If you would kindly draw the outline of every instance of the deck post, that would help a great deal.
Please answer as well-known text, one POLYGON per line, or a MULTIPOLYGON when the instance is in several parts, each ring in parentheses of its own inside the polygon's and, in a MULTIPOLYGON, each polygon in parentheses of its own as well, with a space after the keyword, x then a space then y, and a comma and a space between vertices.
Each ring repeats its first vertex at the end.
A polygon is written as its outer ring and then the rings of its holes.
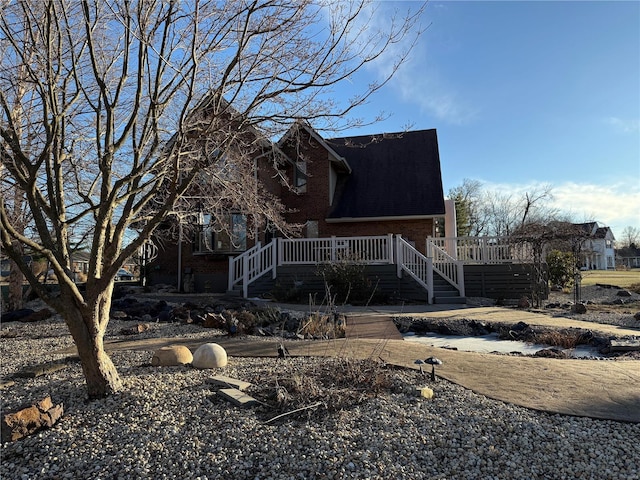
POLYGON ((272 265, 272 279, 275 279, 277 275, 277 270, 278 254, 277 247, 278 243, 276 238, 274 238, 271 242, 271 247, 272 257, 271 261, 272 265))
POLYGON ((333 236, 331 238, 331 261, 332 263, 336 261, 336 238, 337 237, 333 236))
POLYGON ((428 304, 432 304, 434 299, 433 298, 434 293, 433 290, 433 257, 427 257, 427 290, 428 298, 427 300, 428 304))
POLYGON ((457 271, 457 279, 459 294, 461 297, 465 297, 464 273, 464 267, 463 262, 462 262, 458 260, 456 261, 457 271))
POLYGON ((247 255, 243 256, 243 298, 247 298, 248 296, 248 290, 249 270, 248 272, 249 264, 249 260, 247 255))
POLYGON ((402 255, 401 234, 396 234, 396 239, 395 243, 396 249, 396 263, 397 277, 400 278, 402 277, 402 264, 404 260, 402 255))
POLYGON ((394 251, 393 234, 389 233, 387 237, 387 243, 388 261, 389 265, 394 263, 394 251))
POLYGON ((233 288, 233 280, 235 272, 234 271, 234 258, 229 256, 228 260, 229 264, 228 271, 228 289, 230 292, 233 288))
POLYGON ((282 238, 278 237, 277 240, 277 245, 278 255, 277 253, 278 261, 278 266, 282 265, 284 255, 283 254, 283 245, 282 238))

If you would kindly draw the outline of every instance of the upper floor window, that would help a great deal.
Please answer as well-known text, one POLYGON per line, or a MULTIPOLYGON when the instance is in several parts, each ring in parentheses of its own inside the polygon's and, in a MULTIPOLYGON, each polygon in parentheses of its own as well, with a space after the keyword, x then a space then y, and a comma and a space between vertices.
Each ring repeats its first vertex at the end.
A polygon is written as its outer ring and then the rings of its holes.
POLYGON ((203 214, 199 227, 196 232, 193 247, 193 253, 222 253, 220 254, 241 252, 246 250, 246 236, 247 230, 246 219, 246 215, 234 213, 229 213, 224 219, 222 223, 218 223, 208 214, 203 214))
POLYGON ((297 160, 294 173, 294 187, 297 193, 305 193, 307 190, 307 165, 306 161, 302 160, 297 160))

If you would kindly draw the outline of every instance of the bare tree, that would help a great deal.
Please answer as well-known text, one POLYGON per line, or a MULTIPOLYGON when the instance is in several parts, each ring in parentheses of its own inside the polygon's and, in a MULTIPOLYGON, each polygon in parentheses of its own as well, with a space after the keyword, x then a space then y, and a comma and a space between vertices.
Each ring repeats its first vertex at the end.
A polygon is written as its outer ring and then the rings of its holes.
MULTIPOLYGON (((535 307, 540 307, 542 299, 548 296, 548 270, 545 257, 548 247, 552 245, 564 251, 568 250, 572 252, 574 258, 572 274, 575 280, 579 278, 578 262, 582 244, 589 234, 581 227, 568 222, 551 221, 547 223, 528 222, 517 228, 511 235, 511 240, 525 249, 531 251, 533 273, 531 283, 532 300, 535 307)), ((576 281, 576 299, 579 299, 579 286, 576 281)))
POLYGON ((637 247, 640 243, 640 228, 635 227, 631 226, 628 226, 623 229, 619 242, 620 247, 628 247, 633 246, 637 247))
POLYGON ((90 398, 102 397, 123 388, 119 374, 103 348, 116 272, 170 214, 180 216, 193 212, 192 190, 210 193, 211 208, 225 209, 243 199, 242 209, 256 221, 281 222, 279 209, 254 180, 252 155, 268 146, 264 143, 296 118, 304 118, 334 129, 356 107, 362 104, 392 76, 410 49, 403 51, 390 68, 389 77, 365 86, 344 105, 332 101, 331 87, 347 80, 391 46, 420 34, 416 24, 421 11, 393 17, 388 24, 376 31, 369 7, 364 3, 263 0, 230 2, 199 0, 172 1, 132 0, 17 0, 0 4, 0 82, 2 186, 3 198, 20 188, 32 217, 33 234, 23 233, 3 203, 0 207, 1 241, 4 252, 17 264, 38 295, 63 316, 78 349, 90 398), (48 259, 59 281, 59 295, 45 291, 25 263, 17 243, 48 259), (91 251, 85 291, 81 292, 71 278, 71 249, 84 236, 91 251), (133 223, 138 230, 127 245, 122 240, 133 223), (253 128, 255 135, 242 135, 253 128))
POLYGON ((543 224, 560 219, 560 212, 556 209, 549 206, 548 201, 552 199, 552 188, 547 185, 536 187, 519 195, 512 193, 486 189, 478 180, 464 179, 462 185, 451 189, 449 193, 450 197, 456 201, 457 217, 462 219, 463 224, 458 225, 460 231, 467 235, 476 236, 484 235, 499 236, 508 236, 524 225, 530 223, 543 224))

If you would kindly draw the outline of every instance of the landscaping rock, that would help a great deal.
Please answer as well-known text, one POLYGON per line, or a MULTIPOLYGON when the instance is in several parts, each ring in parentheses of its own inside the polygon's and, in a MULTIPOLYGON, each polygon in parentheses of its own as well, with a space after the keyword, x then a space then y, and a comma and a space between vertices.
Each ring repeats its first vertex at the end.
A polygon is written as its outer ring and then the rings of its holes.
POLYGON ((259 405, 259 403, 256 399, 245 393, 241 391, 234 388, 224 388, 219 390, 216 394, 230 402, 239 407, 245 408, 259 405))
POLYGON ((563 359, 567 358, 567 354, 563 350, 556 348, 548 348, 537 351, 533 356, 547 358, 563 359))
POLYGON ((587 308, 585 304, 581 303, 577 303, 573 305, 572 304, 571 310, 573 313, 582 314, 586 314, 587 312, 587 308))
POLYGON ((149 330, 151 325, 147 324, 138 324, 134 326, 129 328, 123 328, 120 333, 123 335, 134 335, 142 333, 149 330))
POLYGON ((209 343, 201 345, 195 352, 194 351, 192 365, 197 368, 204 369, 221 368, 226 366, 228 362, 227 353, 223 347, 215 343, 209 343))
POLYGON ((627 290, 619 290, 616 295, 620 297, 630 297, 633 295, 627 290))
POLYGON ((64 362, 56 361, 54 362, 49 362, 32 366, 25 367, 16 373, 13 377, 20 378, 35 378, 46 374, 51 373, 67 368, 67 364, 64 362))
POLYGON ((15 310, 10 312, 2 313, 2 321, 5 322, 20 321, 27 316, 32 315, 35 311, 31 309, 26 308, 22 309, 15 310))
POLYGON ((42 309, 37 311, 20 319, 21 322, 37 322, 45 320, 49 318, 53 315, 53 312, 47 308, 42 309))
POLYGON ((1 432, 2 442, 14 441, 25 437, 45 428, 51 428, 64 413, 63 404, 53 405, 50 395, 43 399, 30 407, 22 408, 14 412, 3 415, 1 426, 1 432))
POLYGON ((176 366, 189 364, 193 362, 193 355, 189 349, 185 346, 179 345, 171 345, 173 346, 163 347, 157 350, 152 357, 151 364, 154 366, 176 366))

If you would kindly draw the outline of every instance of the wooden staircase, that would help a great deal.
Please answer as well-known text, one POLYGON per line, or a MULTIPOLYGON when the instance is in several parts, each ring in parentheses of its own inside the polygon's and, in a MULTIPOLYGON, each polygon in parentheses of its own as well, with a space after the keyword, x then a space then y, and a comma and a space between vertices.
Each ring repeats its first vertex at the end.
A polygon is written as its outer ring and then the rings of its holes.
POLYGON ((466 298, 460 295, 459 291, 452 285, 438 274, 434 271, 433 278, 433 303, 440 304, 462 304, 466 303, 466 298))

